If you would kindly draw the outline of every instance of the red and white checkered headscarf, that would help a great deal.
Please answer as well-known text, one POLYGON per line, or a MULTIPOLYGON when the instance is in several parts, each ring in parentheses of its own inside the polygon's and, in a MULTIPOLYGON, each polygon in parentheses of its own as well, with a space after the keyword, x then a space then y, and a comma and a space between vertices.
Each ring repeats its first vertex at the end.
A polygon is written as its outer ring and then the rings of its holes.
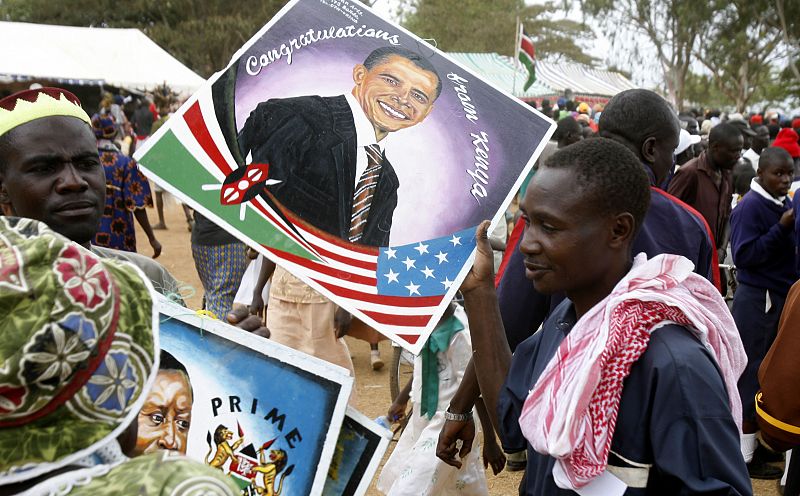
POLYGON ((687 259, 674 255, 659 255, 649 260, 641 253, 634 261, 633 267, 608 296, 581 318, 563 341, 525 401, 519 423, 526 438, 537 452, 554 457, 568 480, 555 478, 561 488, 582 488, 605 470, 617 419, 624 381, 634 364, 647 348, 651 333, 664 324, 677 323, 688 328, 714 356, 721 371, 727 389, 733 417, 741 433, 742 410, 736 382, 747 364, 746 355, 733 318, 718 291, 710 282, 693 272, 693 264, 687 259))

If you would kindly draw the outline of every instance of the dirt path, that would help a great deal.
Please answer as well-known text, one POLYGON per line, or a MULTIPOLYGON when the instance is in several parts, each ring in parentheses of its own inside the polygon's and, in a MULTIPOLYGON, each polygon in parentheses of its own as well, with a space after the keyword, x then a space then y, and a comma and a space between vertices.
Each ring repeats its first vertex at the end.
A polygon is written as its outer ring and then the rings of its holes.
MULTIPOLYGON (((156 235, 163 247, 162 254, 157 260, 166 268, 186 287, 183 293, 184 299, 189 307, 195 309, 200 308, 202 301, 202 287, 196 272, 191 254, 190 235, 180 205, 170 197, 165 206, 165 214, 168 231, 156 231, 156 235)), ((347 338, 356 371, 356 381, 358 409, 370 418, 375 418, 384 414, 390 403, 388 366, 392 353, 391 346, 388 341, 382 341, 380 345, 381 354, 388 367, 376 372, 371 370, 369 358, 369 345, 363 341, 347 338)), ((489 494, 495 496, 516 495, 521 473, 502 472, 499 476, 487 475, 489 494)), ((755 496, 779 496, 775 481, 754 481, 755 496)), ((137 240, 140 253, 149 255, 152 253, 145 237, 137 226, 137 240)), ((374 480, 366 496, 379 496, 374 480)), ((156 211, 149 208, 148 213, 152 225, 156 222, 156 211)), ((384 460, 388 457, 395 444, 393 441, 384 460)))

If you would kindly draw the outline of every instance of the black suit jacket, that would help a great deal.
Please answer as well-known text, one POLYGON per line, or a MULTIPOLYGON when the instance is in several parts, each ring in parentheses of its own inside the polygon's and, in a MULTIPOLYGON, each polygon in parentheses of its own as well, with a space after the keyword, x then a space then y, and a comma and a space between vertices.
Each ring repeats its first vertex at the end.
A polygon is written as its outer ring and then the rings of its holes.
MULTIPOLYGON (((269 178, 282 181, 267 188, 280 203, 305 221, 320 229, 346 240, 349 232, 355 182, 357 152, 355 123, 345 96, 332 97, 304 96, 285 99, 273 99, 260 103, 248 118, 238 137, 238 148, 243 158, 252 152, 252 163, 269 163, 269 178)), ((376 246, 388 246, 393 214, 397 204, 397 192, 399 181, 393 168, 385 156, 360 244, 376 246)))

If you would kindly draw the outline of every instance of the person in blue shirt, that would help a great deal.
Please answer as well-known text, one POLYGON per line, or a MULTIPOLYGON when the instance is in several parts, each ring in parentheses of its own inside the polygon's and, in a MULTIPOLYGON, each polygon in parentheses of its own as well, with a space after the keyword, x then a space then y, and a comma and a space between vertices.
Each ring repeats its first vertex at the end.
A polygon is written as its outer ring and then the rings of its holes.
MULTIPOLYGON (((679 124, 676 114, 664 99, 652 91, 641 89, 623 91, 609 101, 600 118, 599 129, 600 136, 612 139, 632 151, 650 180, 650 205, 643 223, 633 241, 633 253, 645 252, 649 257, 664 253, 682 255, 694 263, 696 272, 719 287, 719 273, 716 248, 708 225, 698 212, 655 186, 662 183, 673 167, 673 152, 679 142, 679 124)), ((547 316, 564 298, 564 294, 546 295, 538 293, 525 276, 523 257, 516 244, 507 248, 506 259, 501 267, 505 267, 498 284, 498 298, 505 331, 512 350, 541 326, 547 316)), ((469 364, 460 387, 450 405, 456 410, 468 410, 480 394, 473 364, 469 364)), ((461 439, 469 446, 470 429, 465 422, 448 421, 442 431, 440 443, 446 444, 453 439, 461 439)), ((518 458, 509 453, 510 464, 518 458)), ((518 225, 515 232, 523 226, 518 225)))
MULTIPOLYGON (((557 487, 553 475, 556 458, 535 452, 520 431, 519 420, 525 400, 560 345, 578 320, 606 298, 632 267, 632 242, 644 220, 650 198, 648 181, 635 156, 623 146, 609 139, 597 138, 568 147, 556 153, 534 176, 521 206, 526 227, 520 248, 524 256, 524 273, 541 294, 565 293, 567 297, 546 320, 541 330, 520 344, 512 357, 505 335, 494 286, 489 246, 486 237, 487 222, 478 229, 478 252, 474 266, 461 287, 473 336, 474 364, 484 401, 505 448, 527 448, 527 469, 519 494, 534 496, 569 495, 578 493, 557 487)), ((667 323, 653 332, 646 350, 633 364, 624 382, 607 464, 624 470, 614 472, 627 485, 624 495, 724 494, 729 495, 753 494, 739 447, 739 431, 734 421, 722 373, 712 355, 686 327, 667 323)), ((459 450, 456 442, 442 446, 441 437, 436 455, 455 464, 459 450)), ((451 410, 450 415, 466 414, 451 410)))
POLYGON ((761 478, 779 478, 781 472, 767 465, 760 451, 755 457, 757 428, 755 406, 755 396, 759 388, 757 373, 760 365, 776 336, 778 324, 787 293, 798 277, 795 255, 794 212, 788 194, 794 174, 792 157, 784 149, 770 146, 762 151, 756 177, 752 181, 750 190, 737 205, 731 216, 731 242, 733 261, 737 268, 738 287, 733 300, 732 312, 748 356, 748 364, 738 384, 743 406, 743 427, 742 450, 752 477, 761 478))

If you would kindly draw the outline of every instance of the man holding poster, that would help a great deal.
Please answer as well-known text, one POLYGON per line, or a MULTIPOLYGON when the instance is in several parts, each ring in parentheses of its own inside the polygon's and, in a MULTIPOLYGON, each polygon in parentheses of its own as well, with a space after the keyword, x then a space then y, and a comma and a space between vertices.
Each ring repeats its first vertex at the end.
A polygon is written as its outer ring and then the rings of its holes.
POLYGON ((441 80, 432 64, 418 54, 400 47, 389 46, 376 49, 353 69, 354 86, 352 93, 333 97, 308 96, 268 100, 259 104, 246 121, 238 136, 239 151, 252 162, 269 164, 269 178, 280 182, 268 187, 271 198, 313 226, 350 242, 374 246, 388 246, 393 213, 397 204, 398 179, 380 143, 390 133, 419 124, 427 117, 441 91, 441 80))

